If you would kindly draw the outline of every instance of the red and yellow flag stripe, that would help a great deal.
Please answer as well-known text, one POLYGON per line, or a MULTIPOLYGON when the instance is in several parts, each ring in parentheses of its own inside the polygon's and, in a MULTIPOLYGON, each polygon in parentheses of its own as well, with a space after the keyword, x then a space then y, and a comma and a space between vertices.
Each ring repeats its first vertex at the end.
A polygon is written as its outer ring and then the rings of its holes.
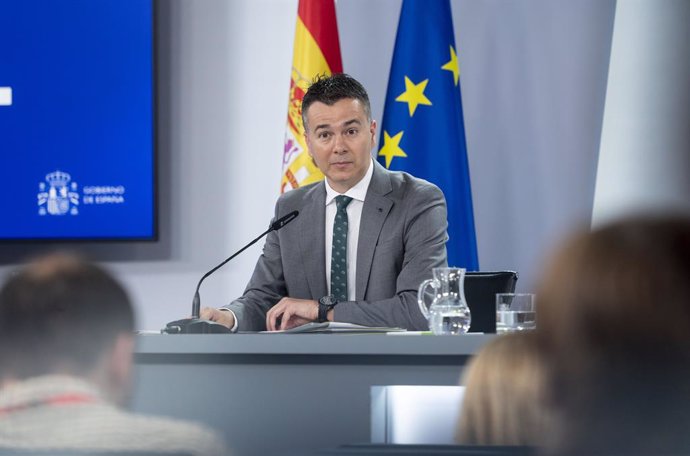
POLYGON ((307 151, 301 115, 301 105, 304 94, 315 76, 322 74, 342 73, 342 65, 334 0, 299 0, 293 55, 287 125, 283 161, 283 169, 280 193, 324 179, 323 175, 313 163, 307 151))

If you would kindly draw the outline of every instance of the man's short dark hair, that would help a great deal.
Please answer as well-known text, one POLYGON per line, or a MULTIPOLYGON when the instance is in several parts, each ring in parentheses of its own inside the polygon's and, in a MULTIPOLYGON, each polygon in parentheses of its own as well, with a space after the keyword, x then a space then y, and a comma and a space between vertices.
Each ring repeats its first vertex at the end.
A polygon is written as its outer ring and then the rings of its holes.
POLYGON ((304 95, 302 102, 302 118, 305 129, 308 129, 306 118, 306 114, 310 106, 316 102, 320 102, 330 106, 343 99, 356 99, 361 103, 364 109, 367 119, 371 121, 371 109, 368 95, 364 87, 355 79, 344 73, 339 73, 328 76, 324 75, 317 76, 304 95))
POLYGON ((79 374, 87 373, 96 366, 100 358, 113 343, 118 334, 134 331, 134 316, 132 307, 124 288, 105 270, 78 257, 66 254, 51 254, 33 262, 8 279, 0 291, 0 373, 4 376, 23 378, 59 372, 79 374))

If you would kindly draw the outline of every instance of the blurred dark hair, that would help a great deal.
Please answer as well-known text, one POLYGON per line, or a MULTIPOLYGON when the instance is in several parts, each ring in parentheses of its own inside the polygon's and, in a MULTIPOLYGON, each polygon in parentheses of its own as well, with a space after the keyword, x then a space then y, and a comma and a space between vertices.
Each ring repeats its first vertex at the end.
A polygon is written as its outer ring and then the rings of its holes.
POLYGON ((307 117, 307 112, 310 106, 316 102, 320 102, 330 106, 343 99, 356 99, 361 103, 368 120, 371 121, 371 109, 368 95, 363 85, 350 76, 344 73, 338 73, 330 76, 324 75, 317 76, 304 95, 302 102, 302 119, 306 130, 308 130, 307 117))
POLYGON ((73 255, 61 253, 48 255, 31 263, 9 278, 0 291, 0 371, 2 375, 23 378, 39 375, 67 371, 74 373, 86 373, 98 363, 99 357, 111 346, 118 334, 133 331, 134 325, 133 309, 125 290, 111 275, 101 268, 73 255))
POLYGON ((558 251, 547 268, 537 299, 539 344, 550 367, 549 395, 555 407, 564 416, 560 437, 561 449, 637 453, 690 450, 690 434, 684 429, 690 421, 690 219, 682 216, 632 217, 595 230, 575 235, 558 251))

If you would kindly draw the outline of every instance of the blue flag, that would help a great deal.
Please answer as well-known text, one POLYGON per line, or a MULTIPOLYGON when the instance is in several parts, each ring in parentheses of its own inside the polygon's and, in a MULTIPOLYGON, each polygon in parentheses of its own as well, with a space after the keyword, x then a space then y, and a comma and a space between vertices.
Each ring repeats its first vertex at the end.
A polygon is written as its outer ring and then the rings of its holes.
POLYGON ((459 69, 449 0, 403 0, 390 75, 379 144, 378 161, 388 169, 405 171, 436 184, 444 193, 448 205, 449 241, 447 245, 449 265, 478 270, 478 260, 471 191, 459 81, 459 69))

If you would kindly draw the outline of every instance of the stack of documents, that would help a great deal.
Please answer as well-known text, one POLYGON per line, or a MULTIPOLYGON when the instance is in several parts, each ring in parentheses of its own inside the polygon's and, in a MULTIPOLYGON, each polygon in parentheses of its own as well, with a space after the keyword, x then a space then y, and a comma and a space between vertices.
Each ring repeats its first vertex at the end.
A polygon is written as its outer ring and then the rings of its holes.
POLYGON ((377 333, 400 332, 406 331, 405 329, 392 327, 371 327, 348 323, 338 322, 325 322, 321 323, 311 322, 300 326, 286 330, 272 331, 264 331, 261 333, 269 333, 273 334, 280 333, 377 333))

